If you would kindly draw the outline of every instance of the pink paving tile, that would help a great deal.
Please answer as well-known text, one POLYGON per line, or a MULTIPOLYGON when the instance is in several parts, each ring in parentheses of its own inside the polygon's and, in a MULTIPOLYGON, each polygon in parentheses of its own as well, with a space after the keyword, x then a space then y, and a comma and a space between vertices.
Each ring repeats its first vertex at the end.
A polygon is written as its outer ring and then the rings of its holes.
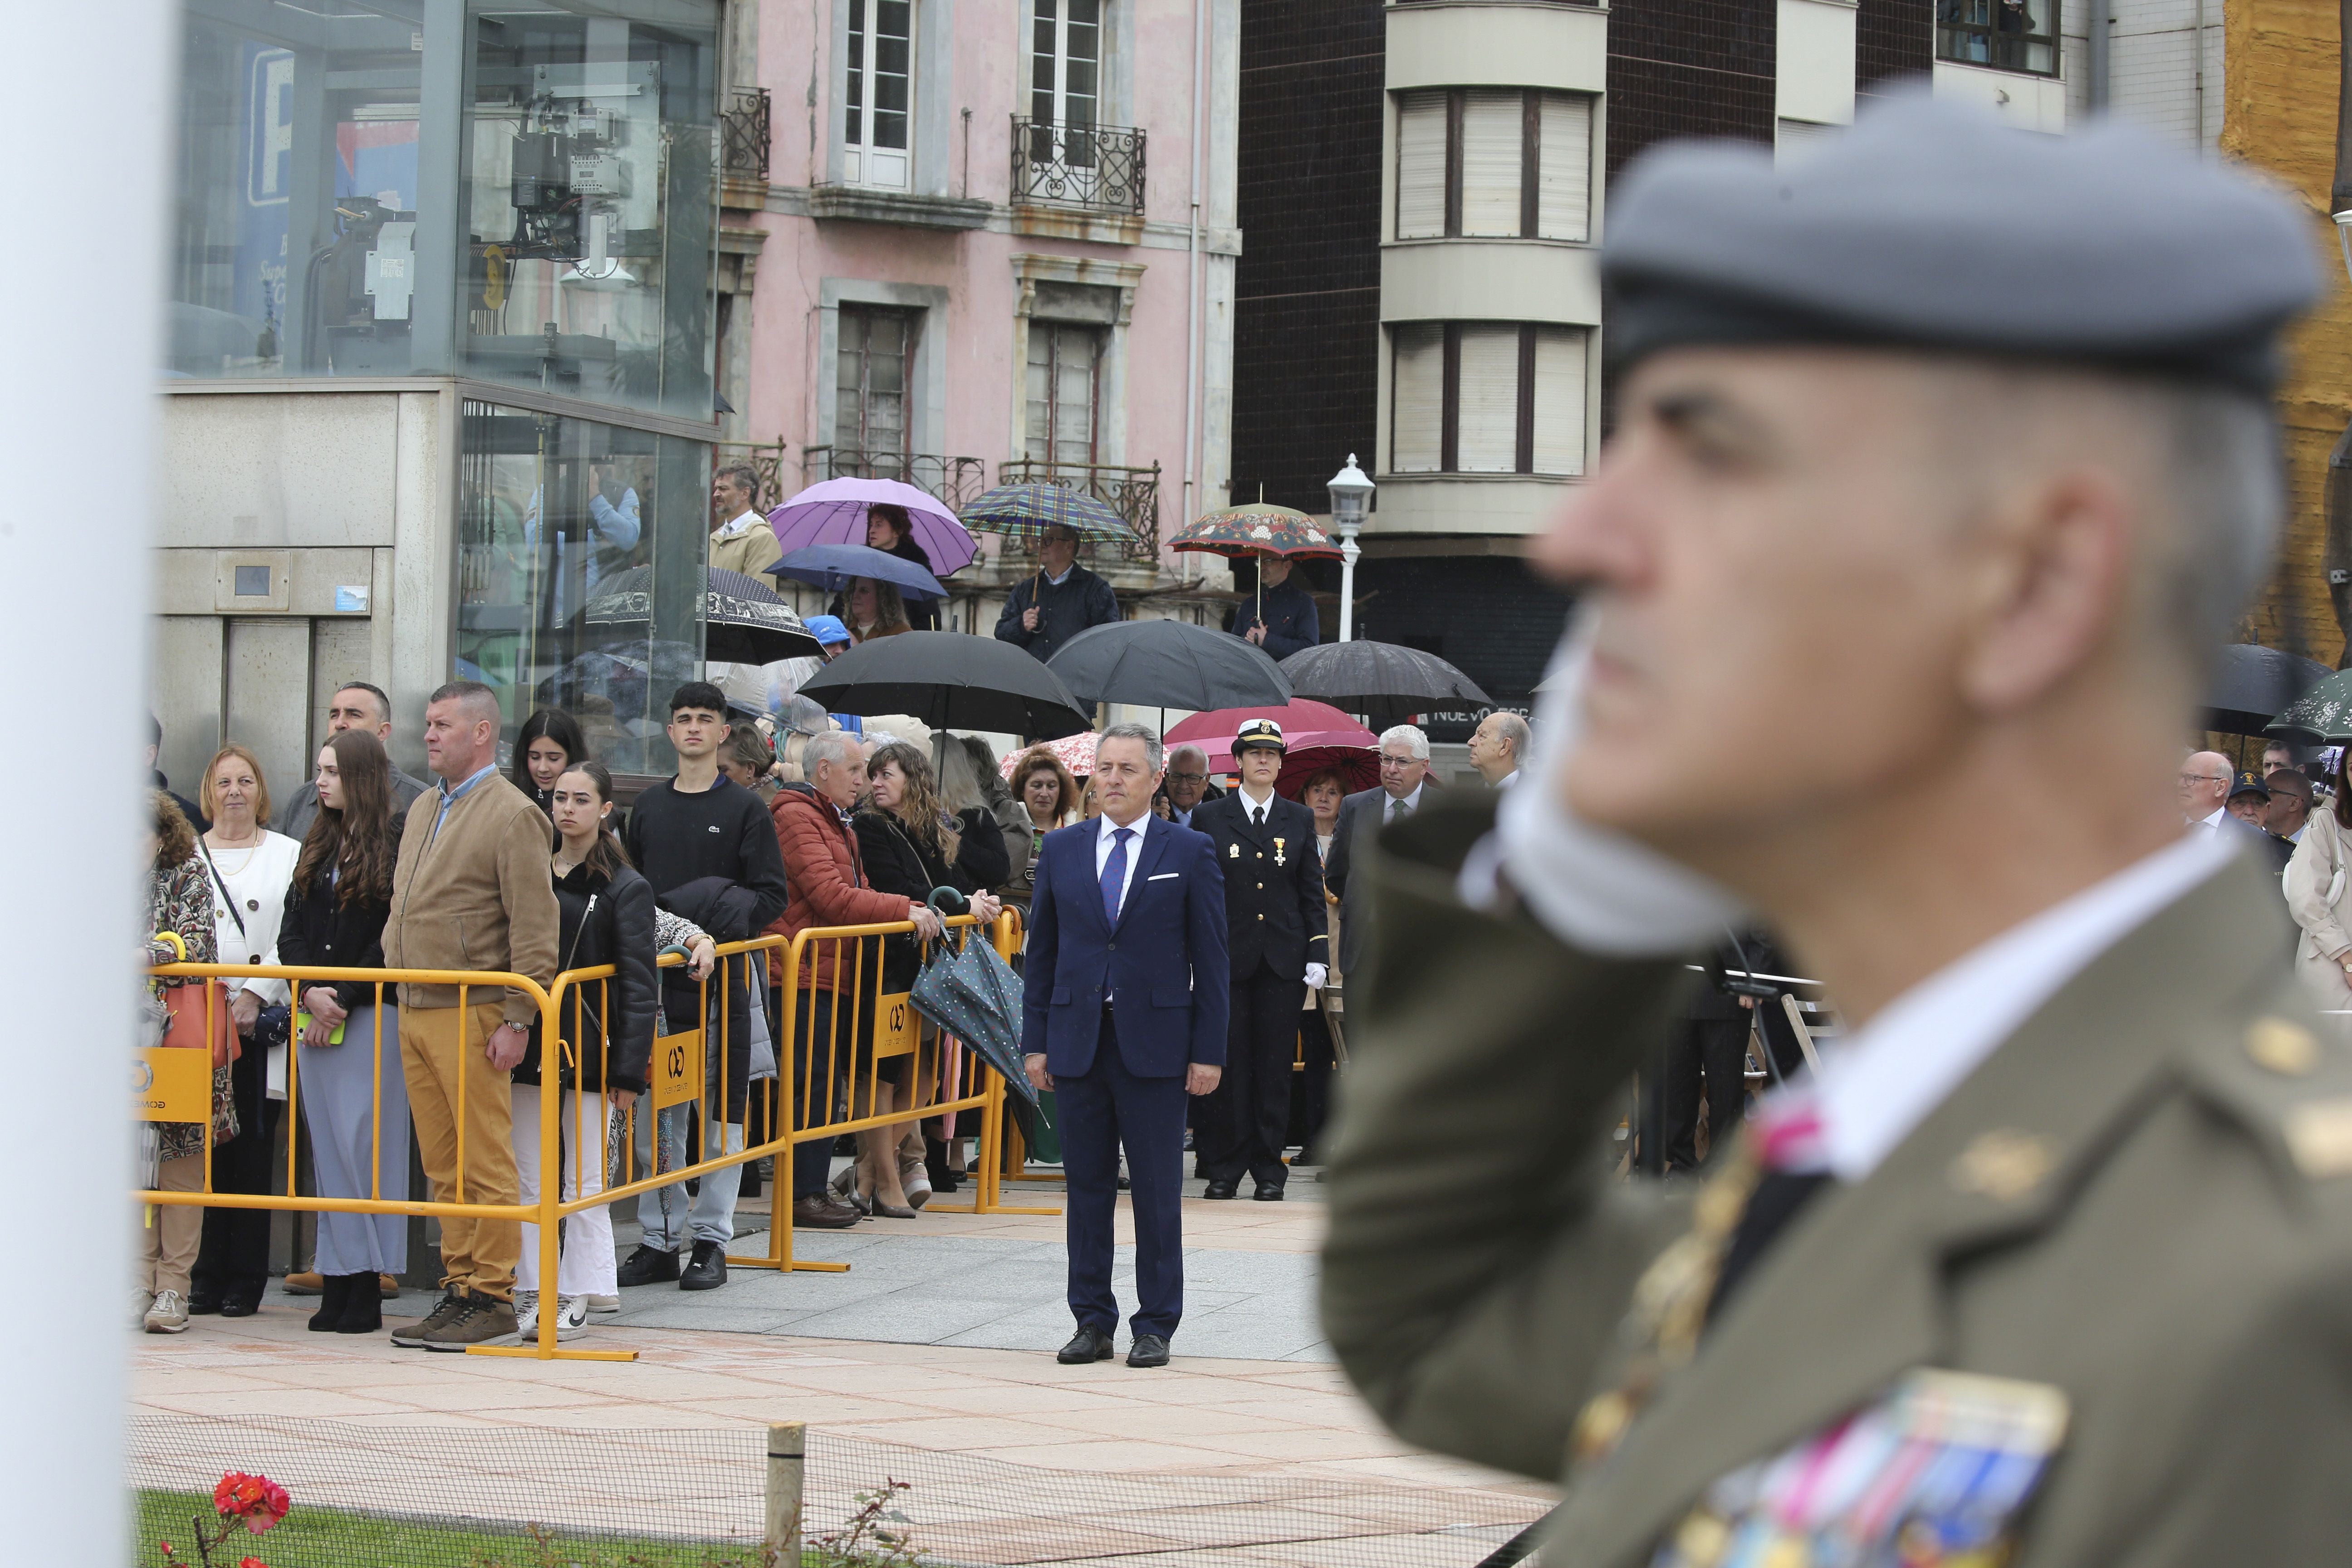
POLYGON ((1189 1438, 1213 1440, 1220 1445, 1237 1429, 1276 1435, 1316 1431, 1297 1420, 1244 1422, 1220 1407, 1195 1405, 1166 1406, 1128 1406, 1115 1409, 1042 1413, 1034 1417, 1040 1422, 1077 1432, 1109 1436, 1137 1436, 1181 1441, 1189 1438))
POLYGON ((989 1457, 1008 1463, 1096 1472, 1139 1471, 1148 1472, 1181 1472, 1219 1469, 1230 1464, 1229 1457, 1208 1449, 1139 1441, 1084 1441, 1042 1447, 1011 1447, 992 1450, 989 1457))
POLYGON ((1000 1417, 926 1415, 908 1419, 840 1424, 826 1428, 844 1436, 945 1452, 971 1451, 1001 1452, 1009 1447, 1047 1445, 1083 1439, 1086 1435, 1038 1421, 1000 1417))

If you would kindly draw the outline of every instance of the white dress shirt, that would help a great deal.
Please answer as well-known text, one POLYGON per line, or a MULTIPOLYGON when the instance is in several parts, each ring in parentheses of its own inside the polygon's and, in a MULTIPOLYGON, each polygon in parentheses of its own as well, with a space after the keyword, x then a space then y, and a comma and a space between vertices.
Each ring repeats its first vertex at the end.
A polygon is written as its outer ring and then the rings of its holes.
POLYGON ((722 526, 717 532, 718 537, 730 539, 740 536, 753 527, 765 524, 766 519, 754 510, 748 510, 722 526))
POLYGON ((1493 787, 1498 791, 1511 789, 1520 779, 1520 771, 1515 768, 1512 772, 1497 782, 1493 787))
POLYGON ((1411 795, 1401 798, 1389 795, 1382 803, 1382 819, 1383 825, 1393 821, 1401 806, 1416 813, 1420 807, 1422 796, 1426 784, 1414 787, 1411 795))
POLYGON ((1812 1134, 1779 1162, 1784 1168, 1822 1170, 1848 1183, 1864 1178, 1973 1071, 2068 982, 2151 916, 2229 864, 2235 847, 2211 834, 2192 834, 2007 930, 1905 991, 1850 1037, 1825 1047, 1819 1075, 1771 1092, 1757 1110, 1759 1123, 1787 1125, 1811 1114, 1812 1134))
POLYGON ((2218 832, 2221 828, 2228 815, 2226 805, 2193 825, 2196 827, 2218 832))
MULTIPOLYGON (((1127 842, 1128 858, 1119 897, 1119 909, 1123 910, 1125 899, 1131 888, 1141 856, 1145 834, 1157 818, 1148 810, 1128 827, 1135 836, 1127 842)), ((1097 888, 1116 846, 1115 835, 1120 826, 1106 815, 1097 818, 1097 888)))
POLYGON ((1244 784, 1239 790, 1244 814, 1252 818, 1254 826, 1262 826, 1275 797, 1275 792, 1270 788, 1263 797, 1252 795, 1247 785, 1244 784))

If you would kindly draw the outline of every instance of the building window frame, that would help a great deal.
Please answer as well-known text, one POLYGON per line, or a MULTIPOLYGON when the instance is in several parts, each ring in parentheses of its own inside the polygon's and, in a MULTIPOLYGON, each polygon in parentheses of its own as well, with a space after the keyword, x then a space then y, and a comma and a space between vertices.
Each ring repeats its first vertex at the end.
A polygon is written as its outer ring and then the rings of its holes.
POLYGON ((810 447, 832 445, 839 422, 838 374, 842 306, 883 306, 914 314, 906 401, 906 442, 910 455, 937 454, 944 451, 948 333, 943 330, 950 290, 943 287, 827 276, 819 281, 818 362, 825 370, 814 377, 815 395, 805 441, 810 447))
POLYGON ((1586 426, 1592 333, 1589 327, 1563 323, 1452 321, 1390 323, 1388 473, 1400 477, 1457 477, 1468 474, 1577 479, 1585 473, 1591 458, 1586 426), (1464 467, 1465 333, 1475 331, 1491 349, 1496 335, 1508 332, 1516 337, 1511 429, 1512 466, 1464 467), (1402 449, 1413 440, 1427 453, 1426 430, 1411 430, 1400 411, 1409 333, 1419 338, 1423 353, 1433 343, 1439 357, 1437 467, 1406 467, 1402 449), (1553 357, 1564 352, 1573 357, 1569 383, 1576 388, 1566 409, 1549 423, 1539 420, 1538 393, 1548 348, 1553 357), (1559 427, 1572 431, 1573 458, 1565 462, 1538 464, 1547 433, 1557 442, 1559 427))
POLYGON ((1937 0, 1936 58, 1940 61, 2045 77, 2058 77, 2062 63, 2063 0, 1937 0))
POLYGON ((913 191, 923 21, 916 0, 845 0, 841 34, 842 47, 835 77, 842 96, 834 113, 842 153, 843 182, 869 188, 913 191), (877 122, 886 116, 896 119, 898 140, 895 145, 877 138, 888 128, 877 122), (891 108, 885 100, 895 80, 900 102, 891 108), (884 30, 903 22, 903 32, 884 30))
POLYGON ((913 455, 914 410, 918 393, 918 354, 926 312, 903 306, 846 301, 836 307, 835 406, 830 443, 837 449, 852 449, 870 457, 906 459, 913 455), (893 322, 901 334, 895 357, 898 378, 899 419, 895 441, 878 445, 871 415, 877 395, 872 385, 877 365, 871 343, 876 325, 893 322), (853 353, 857 356, 858 372, 854 393, 842 375, 845 359, 853 353), (844 429, 845 397, 856 396, 856 418, 854 429, 844 429))
MULTIPOLYGON (((1599 117, 1596 95, 1548 89, 1499 86, 1418 89, 1398 93, 1396 150, 1391 164, 1394 214, 1390 237, 1396 240, 1446 238, 1542 239, 1570 243, 1591 242, 1596 185, 1592 166, 1599 117), (1474 226, 1466 211, 1474 110, 1512 111, 1506 100, 1516 97, 1517 181, 1516 226, 1508 230, 1474 226), (1580 117, 1583 155, 1574 165, 1574 216, 1562 218, 1556 213, 1547 233, 1545 134, 1548 117, 1555 113, 1580 117), (1442 105, 1444 128, 1442 216, 1429 210, 1425 194, 1408 191, 1408 170, 1426 163, 1430 150, 1411 144, 1417 135, 1427 133, 1429 110, 1442 105)), ((1563 134, 1576 134, 1580 128, 1563 121, 1563 134)))

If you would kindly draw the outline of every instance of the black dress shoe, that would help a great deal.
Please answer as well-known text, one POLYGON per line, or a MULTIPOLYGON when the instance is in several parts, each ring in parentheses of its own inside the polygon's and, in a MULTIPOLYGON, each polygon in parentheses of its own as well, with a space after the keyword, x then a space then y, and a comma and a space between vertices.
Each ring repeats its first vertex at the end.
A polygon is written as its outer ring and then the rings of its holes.
POLYGON ((240 1318, 257 1315, 259 1307, 261 1293, 259 1289, 234 1289, 224 1293, 219 1313, 226 1318, 240 1318))
POLYGON ((1255 1184, 1253 1195, 1255 1201, 1265 1202, 1283 1202, 1285 1195, 1284 1184, 1261 1181, 1255 1184))
POLYGON ((676 1254, 641 1244, 617 1269, 617 1283, 623 1287, 677 1281, 679 1278, 679 1264, 676 1254))
POLYGON ((1209 1199, 1232 1199, 1237 1196, 1238 1181, 1223 1180, 1212 1180, 1207 1183, 1202 1196, 1209 1199))
POLYGON ((1057 1352, 1056 1361, 1063 1364, 1083 1364, 1109 1359, 1117 1352, 1110 1335, 1089 1325, 1081 1325, 1068 1342, 1057 1352))
POLYGON ((1167 1366, 1170 1357, 1169 1342, 1162 1336, 1150 1334, 1136 1334, 1126 1363, 1132 1368, 1154 1368, 1167 1366))
POLYGON ((694 1243, 691 1258, 677 1279, 681 1290, 705 1290, 718 1288, 727 1281, 727 1266, 722 1244, 706 1240, 694 1243))
POLYGON ((189 1315, 217 1315, 222 1311, 223 1299, 218 1291, 200 1293, 192 1292, 187 1299, 187 1310, 189 1315))

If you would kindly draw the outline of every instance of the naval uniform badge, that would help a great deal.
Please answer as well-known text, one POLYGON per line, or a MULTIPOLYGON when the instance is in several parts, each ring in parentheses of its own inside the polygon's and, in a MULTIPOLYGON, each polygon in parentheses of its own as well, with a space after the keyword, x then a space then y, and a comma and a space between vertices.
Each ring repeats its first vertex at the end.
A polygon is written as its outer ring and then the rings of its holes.
POLYGON ((2069 1414, 2066 1394, 2050 1384, 1920 1368, 1904 1375, 1878 1401, 1826 1426, 1780 1454, 1740 1468, 1718 1480, 1657 1551, 1651 1568, 1730 1568, 1734 1565, 1801 1563, 1816 1568, 1989 1568, 2007 1561, 2015 1545, 2014 1526, 2063 1438, 2069 1414))
POLYGON ((1278 866, 1286 864, 1285 854, 1286 838, 1282 837, 1276 837, 1273 840, 1276 850, 1276 861, 1278 866))
POLYGON ((1238 859, 1240 854, 1239 844, 1235 842, 1229 845, 1229 858, 1238 859))

